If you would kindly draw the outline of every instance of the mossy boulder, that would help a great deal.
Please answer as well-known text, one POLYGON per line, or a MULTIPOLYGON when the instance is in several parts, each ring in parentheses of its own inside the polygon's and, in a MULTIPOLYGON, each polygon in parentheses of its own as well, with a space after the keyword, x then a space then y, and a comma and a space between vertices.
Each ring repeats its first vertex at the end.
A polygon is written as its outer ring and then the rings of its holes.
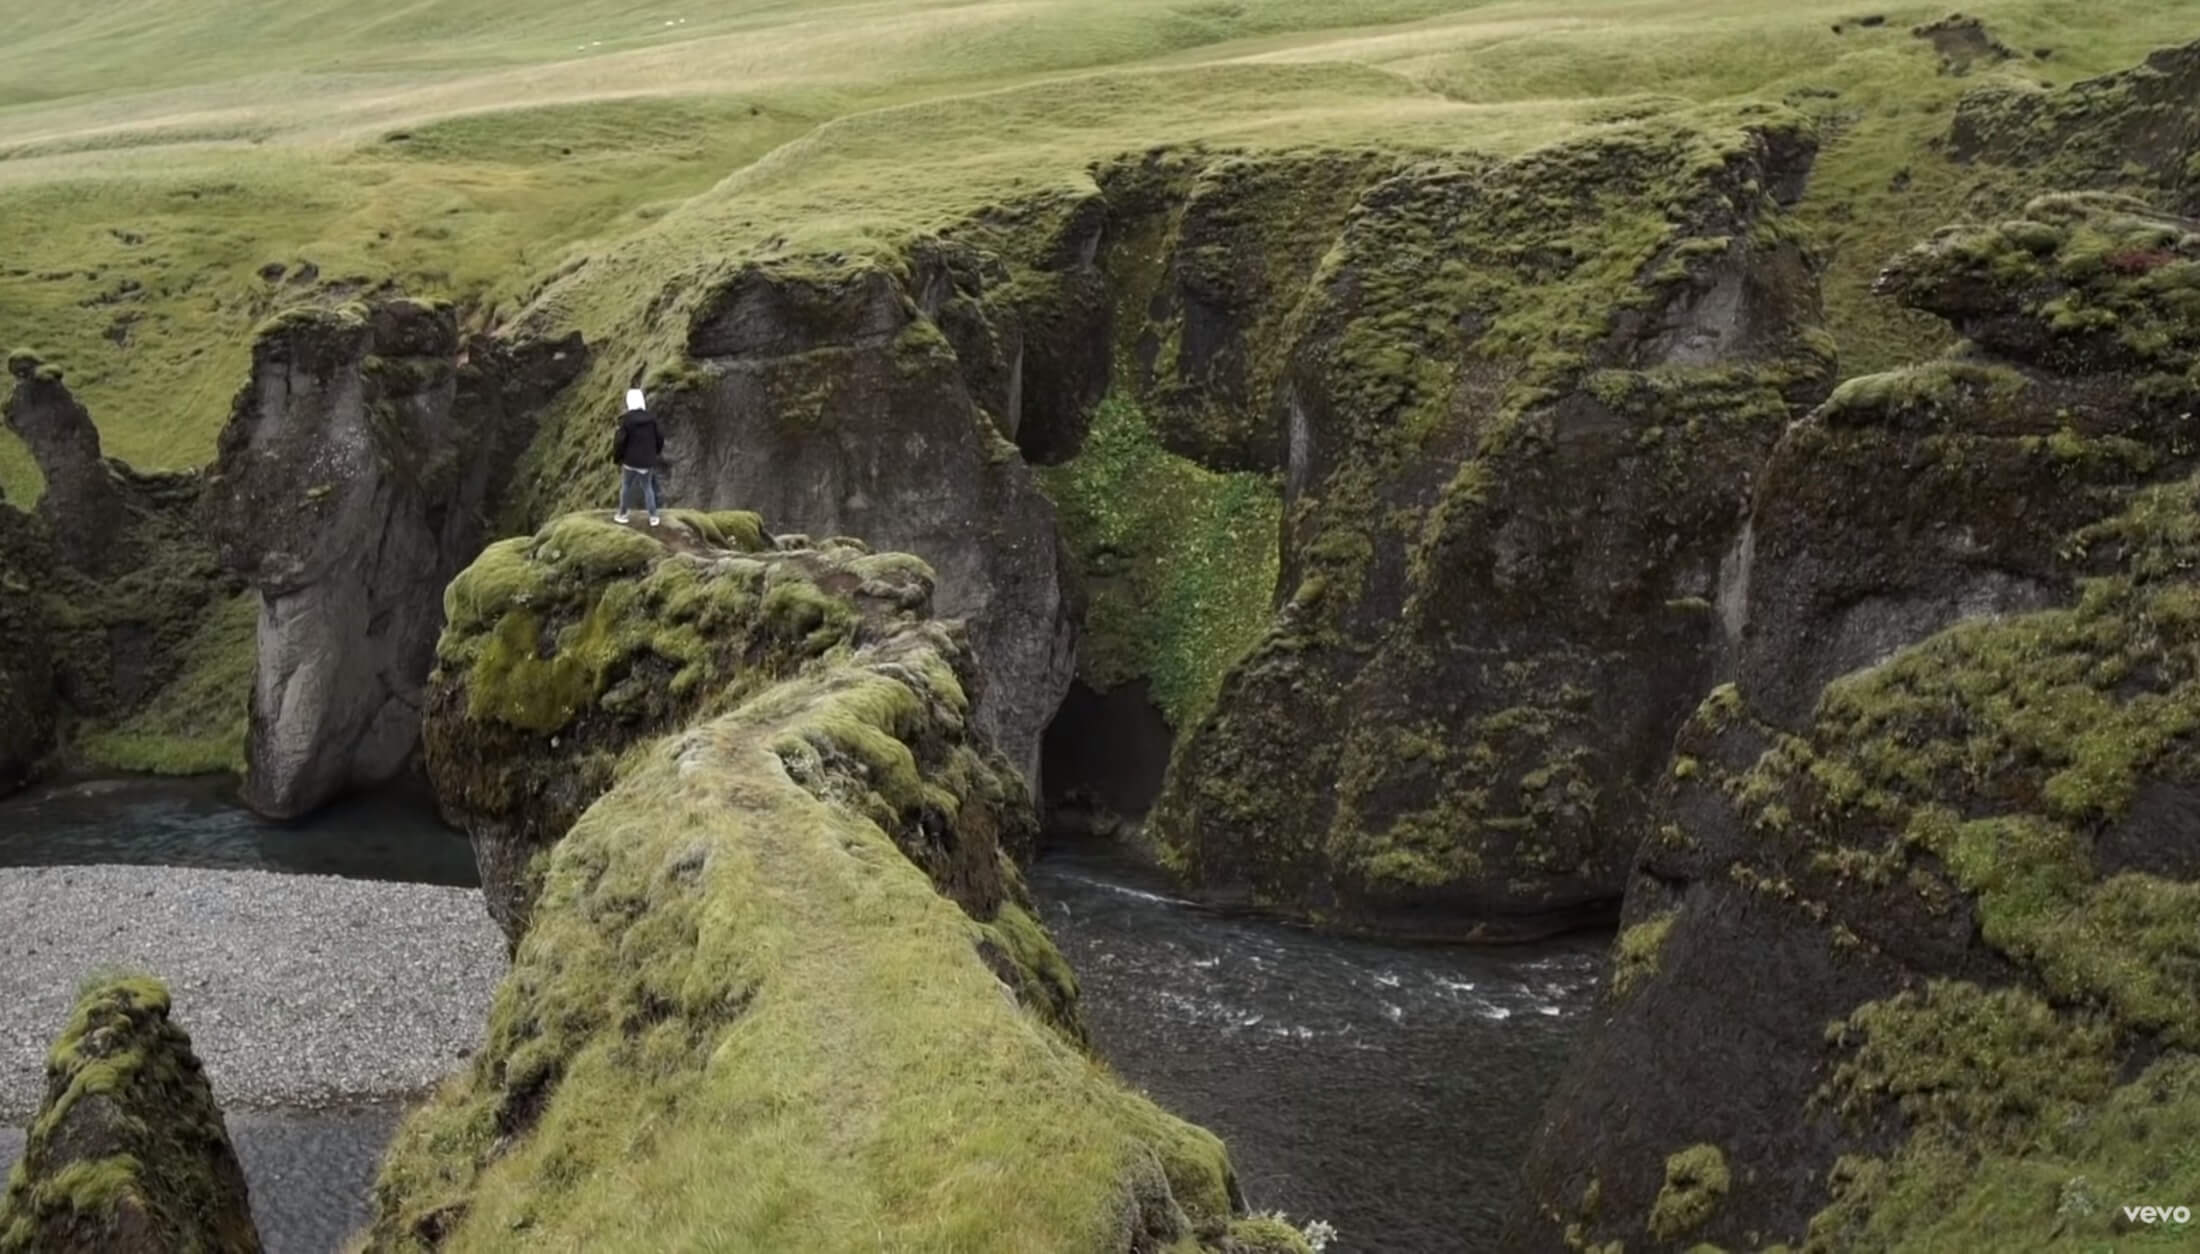
POLYGON ((1283 498, 1281 566, 1272 617, 1179 750, 1149 829, 1202 892, 1354 927, 1443 936, 1520 934, 1611 909, 1672 734, 1726 657, 1731 573, 1744 528, 1750 481, 1784 427, 1824 395, 1833 364, 1818 319, 1814 266, 1783 219, 1815 152, 1812 136, 1789 116, 1769 112, 1694 128, 1671 122, 1621 128, 1504 162, 1443 158, 1369 176, 1293 314, 1286 349, 1247 363, 1249 379, 1271 378, 1283 498))
POLYGON ((517 947, 480 1055, 404 1125, 380 1175, 368 1249, 626 1248, 1143 1250, 1225 1248, 1241 1201, 1222 1144, 1128 1091, 1082 1049, 1074 978, 1035 917, 1011 853, 1029 841, 1034 816, 1018 770, 983 740, 971 694, 978 669, 958 624, 929 617, 932 576, 922 562, 848 541, 771 543, 752 515, 672 515, 658 531, 579 514, 493 547, 453 584, 429 711, 429 761, 444 803, 477 837, 515 850, 481 859, 517 947), (496 876, 525 857, 524 884, 500 890, 496 876))
POLYGON ((262 1246, 250 1213, 247 1186, 206 1080, 185 1032, 171 1021, 167 990, 149 977, 108 977, 90 983, 47 1059, 47 1091, 0 1205, 0 1251, 15 1254, 255 1254, 262 1246))
POLYGON ((536 413, 589 359, 578 339, 522 345, 461 336, 451 308, 390 298, 376 303, 292 310, 263 328, 254 347, 252 376, 238 396, 207 485, 205 522, 230 573, 249 582, 260 603, 242 795, 254 809, 274 817, 297 817, 345 791, 395 779, 418 755, 420 689, 440 626, 440 593, 447 582, 478 551, 513 465, 533 434, 536 413))
MULTIPOLYGON (((1526 1170, 1537 1211, 1512 1232, 1512 1248, 1747 1246, 1784 1242, 1808 1250, 2086 1250, 2127 1241, 2119 1207, 2200 1190, 2191 1156, 2161 1153, 2159 1136, 2200 1123, 2199 983, 2200 807, 2200 493, 2192 425, 2200 406, 2200 310, 2186 284, 2200 249, 2192 224, 2091 195, 2038 200, 2021 220, 1947 232, 1890 266, 1883 291, 1949 319, 1971 342, 1953 358, 1849 383, 1784 438, 1759 482, 1738 681, 1715 691, 1682 728, 1627 895, 1622 981, 1561 1084, 1526 1170), (1717 1146, 1721 1170, 1696 1162, 1677 1191, 1673 1165, 1694 1146, 1717 1146), (1631 957, 1655 928, 1655 963, 1631 957)), ((2159 1233, 2165 1249, 2191 1243, 2191 1230, 2159 1233)))

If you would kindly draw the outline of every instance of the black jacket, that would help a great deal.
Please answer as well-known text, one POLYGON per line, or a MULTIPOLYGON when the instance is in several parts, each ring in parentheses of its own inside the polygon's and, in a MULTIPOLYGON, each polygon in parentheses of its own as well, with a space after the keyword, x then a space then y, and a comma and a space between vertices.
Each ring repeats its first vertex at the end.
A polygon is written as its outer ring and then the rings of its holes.
POLYGON ((659 466, 664 448, 664 440, 654 416, 645 409, 628 410, 623 416, 613 442, 612 459, 615 464, 643 469, 654 469, 659 466))

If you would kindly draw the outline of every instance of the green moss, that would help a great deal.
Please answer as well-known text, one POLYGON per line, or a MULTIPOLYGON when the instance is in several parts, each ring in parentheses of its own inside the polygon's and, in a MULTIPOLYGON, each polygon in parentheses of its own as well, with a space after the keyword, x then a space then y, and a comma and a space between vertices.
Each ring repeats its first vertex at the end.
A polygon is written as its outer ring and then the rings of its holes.
POLYGON ((1961 417, 1965 422, 1982 425, 2008 406, 2028 385, 2023 374, 2003 366, 1952 360, 1939 360, 1906 369, 1850 379, 1838 386, 1822 412, 1829 426, 1911 422, 1946 423, 1961 417))
MULTIPOLYGON (((908 624, 889 638, 759 690, 628 754, 615 783, 544 856, 540 894, 476 1060, 401 1129, 378 1183, 370 1250, 495 1249, 521 1229, 537 1240, 593 1248, 656 1249, 723 1241, 746 1248, 1103 1249, 1133 1191, 1161 1187, 1206 1231, 1229 1220, 1228 1162, 1219 1142, 1125 1090, 1069 1039, 1075 981, 1021 900, 997 839, 1026 800, 1009 769, 964 740, 968 709, 947 630, 908 624), (942 895, 991 866, 1007 889, 990 914, 942 895), (973 941, 990 942, 1026 995, 1013 1005, 973 941), (930 866, 940 822, 952 823, 955 866, 930 866), (1018 1204, 1004 1208, 992 1182, 1015 1163, 1018 1204), (726 1189, 725 1162, 742 1162, 741 1187, 726 1189)), ((605 588, 646 586, 674 561, 605 588)))
POLYGON ((1645 979, 1657 974, 1661 949, 1678 912, 1668 911, 1628 927, 1620 934, 1615 948, 1611 992, 1614 998, 1624 998, 1645 979))
POLYGON ((1830 1176, 1834 1202, 1812 1222, 1809 1250, 1875 1249, 1900 1254, 1992 1248, 2019 1254, 2078 1254, 2098 1250, 2179 1250, 2191 1248, 2191 1225, 2131 1225, 2122 1214, 2124 1205, 2179 1205, 2200 1189, 2200 1066, 2190 1054, 2174 1054, 2152 1064, 2139 1077, 2078 1110, 2052 1100, 2069 1089, 2045 1073, 2051 1117, 2036 1118, 2022 1146, 1981 1144, 1968 1137, 1927 1127, 1886 1160, 1858 1156, 1843 1158, 1830 1176))
POLYGON ((1277 576, 1279 488, 1264 475, 1214 473, 1165 450, 1144 412, 1128 401, 1113 397, 1101 405, 1080 456, 1061 466, 1041 469, 1040 482, 1057 504, 1065 538, 1087 577, 1091 596, 1080 666, 1085 681, 1102 691, 1139 678, 1149 681, 1156 703, 1174 727, 1193 726, 1211 704, 1225 674, 1264 629, 1277 576))
POLYGON ((1818 1097, 1852 1118, 1875 1114, 1889 1101, 1916 1126, 1937 1128, 2005 1152, 2022 1152, 2041 1127, 2078 1117, 2115 1087, 2117 1064, 2114 1029, 2103 1019, 2066 1018, 2037 996, 2020 988, 1983 989, 1967 982, 1933 981, 1925 989, 1866 1004, 1828 1032, 1831 1043, 1850 1050, 1818 1097))
POLYGON ((662 544, 640 530, 614 523, 606 515, 572 514, 550 521, 534 538, 534 553, 539 560, 552 566, 569 569, 581 581, 592 581, 638 573, 664 552, 662 544))
POLYGON ((1649 1216, 1648 1232, 1659 1241, 1673 1241, 1701 1227, 1715 1213, 1730 1187, 1730 1176, 1724 1154, 1716 1145, 1700 1144, 1672 1153, 1665 1161, 1665 1178, 1649 1216))
POLYGON ((463 640, 502 618, 509 611, 527 606, 544 588, 546 568, 533 562, 534 540, 530 537, 519 537, 493 542, 447 586, 444 597, 445 641, 463 640))
POLYGON ((88 761, 107 770, 177 775, 243 771, 247 708, 255 660, 259 597, 247 591, 217 601, 183 648, 177 677, 136 710, 112 725, 94 724, 80 735, 79 750, 88 761))
POLYGON ((1078 1010, 1079 986, 1075 974, 1039 921, 1020 905, 1005 904, 993 920, 976 925, 982 936, 1003 949, 1016 970, 1026 973, 1018 990, 1021 1001, 1045 1022, 1082 1046, 1086 1033, 1078 1010))
POLYGON ((101 975, 88 981, 61 1036, 47 1054, 48 1094, 30 1127, 23 1152, 0 1203, 0 1252, 23 1254, 54 1248, 57 1242, 116 1238, 140 1224, 179 1250, 234 1251, 260 1248, 246 1204, 245 1185, 211 1094, 184 1032, 171 1022, 168 991, 149 976, 101 975))
MULTIPOLYGON (((596 710, 645 726, 710 701, 730 702, 777 677, 778 669, 749 661, 752 648, 776 657, 814 658, 848 642, 860 627, 860 615, 846 599, 821 591, 809 566, 771 551, 753 514, 730 511, 708 516, 673 517, 662 537, 583 515, 553 521, 534 536, 495 542, 445 590, 446 629, 438 645, 439 673, 466 676, 468 717, 536 733, 557 732, 596 710)), ((921 607, 928 569, 843 547, 827 565, 847 568, 871 591, 905 611, 921 607)))
POLYGON ((560 635, 550 657, 539 656, 542 621, 528 610, 505 613, 474 664, 469 692, 471 718, 494 719, 528 731, 553 732, 564 726, 602 695, 609 667, 625 655, 610 626, 627 598, 603 597, 581 622, 560 635))
POLYGON ((1258 1215, 1231 1221, 1229 1236, 1245 1254, 1312 1254, 1312 1247, 1299 1229, 1280 1217, 1258 1215))

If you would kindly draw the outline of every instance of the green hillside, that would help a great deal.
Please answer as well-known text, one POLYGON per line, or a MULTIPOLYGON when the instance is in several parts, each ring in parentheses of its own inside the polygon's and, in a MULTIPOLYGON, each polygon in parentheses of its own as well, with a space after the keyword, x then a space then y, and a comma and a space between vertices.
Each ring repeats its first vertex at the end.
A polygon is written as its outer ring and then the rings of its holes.
MULTIPOLYGON (((5 0, 0 80, 0 343, 32 346, 63 366, 101 423, 111 453, 150 468, 203 463, 243 373, 250 329, 313 276, 460 298, 480 325, 508 318, 576 251, 600 259, 548 312, 613 340, 671 274, 748 253, 881 248, 1011 195, 1080 180, 1093 159, 1166 141, 1281 147, 1347 142, 1514 152, 1618 118, 1765 99, 1817 114, 1829 144, 1802 214, 1833 263, 1828 295, 1848 371, 1876 369, 1935 346, 1860 298, 1881 259, 1973 204, 1976 178, 1930 152, 1959 93, 1988 80, 2060 83, 2121 67, 2200 30, 2185 0, 2132 0, 2105 23, 2098 8, 2065 0, 1995 0, 1964 6, 2021 56, 1952 72, 1910 26, 1944 15, 1938 4, 1876 11, 1846 0, 1765 5, 1741 0, 984 0, 840 4, 451 0, 374 7, 267 0, 93 0, 62 6, 5 0)), ((18 503, 36 494, 36 472, 12 438, 0 434, 0 486, 18 503)))

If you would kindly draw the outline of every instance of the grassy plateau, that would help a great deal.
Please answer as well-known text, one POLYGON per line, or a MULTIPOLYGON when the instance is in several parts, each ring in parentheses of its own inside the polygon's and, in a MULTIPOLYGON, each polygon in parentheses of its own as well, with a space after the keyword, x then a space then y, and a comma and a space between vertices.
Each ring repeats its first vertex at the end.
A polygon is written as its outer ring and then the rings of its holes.
MULTIPOLYGON (((2057 84, 2119 68, 2200 31, 2184 0, 2131 0, 2113 14, 2074 0, 1988 0, 1963 6, 2024 56, 1951 74, 1911 26, 1943 16, 1942 5, 1724 0, 927 0, 789 5, 748 0, 445 0, 362 7, 321 0, 90 0, 68 5, 0 0, 0 343, 32 346, 65 368, 102 427, 108 451, 146 469, 202 465, 244 373, 251 329, 312 277, 402 286, 466 302, 479 326, 501 323, 583 256, 597 261, 587 282, 559 286, 543 314, 613 341, 668 280, 748 255, 879 250, 1011 195, 1082 181, 1092 160, 1166 141, 1283 149, 1346 142, 1513 153, 1616 119, 1751 99, 1788 100, 1821 116, 1828 144, 1802 213, 1830 262, 1828 302, 1851 374, 1919 353, 1919 331, 1865 299, 1870 276, 1889 253, 1961 212, 1978 177, 1930 151, 1963 90, 1998 79, 2057 84)), ((38 494, 37 471, 13 437, 0 432, 0 487, 18 505, 38 494)))

